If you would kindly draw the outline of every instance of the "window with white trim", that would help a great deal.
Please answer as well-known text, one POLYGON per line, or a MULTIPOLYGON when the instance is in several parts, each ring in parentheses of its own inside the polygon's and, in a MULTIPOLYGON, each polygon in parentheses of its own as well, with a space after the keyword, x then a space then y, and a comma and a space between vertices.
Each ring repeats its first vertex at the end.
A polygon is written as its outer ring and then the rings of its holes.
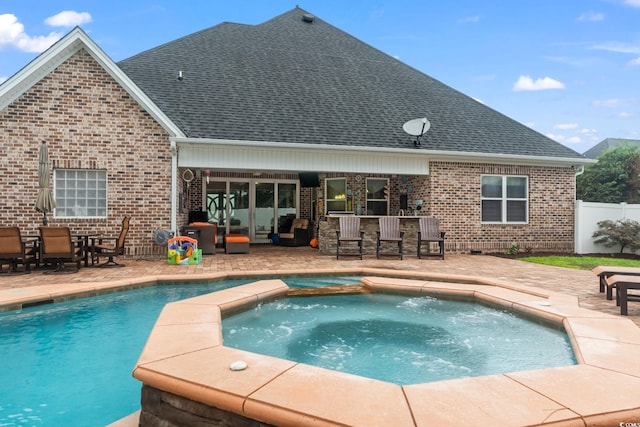
POLYGON ((482 223, 528 223, 528 177, 524 176, 490 175, 481 175, 481 185, 482 223))
POLYGON ((325 181, 325 199, 326 203, 325 212, 327 214, 333 212, 343 212, 347 211, 347 183, 346 178, 327 178, 325 181))
POLYGON ((66 217, 71 218, 84 218, 89 217, 106 218, 107 214, 107 170, 79 169, 54 169, 54 195, 56 206, 54 213, 56 218, 66 217))

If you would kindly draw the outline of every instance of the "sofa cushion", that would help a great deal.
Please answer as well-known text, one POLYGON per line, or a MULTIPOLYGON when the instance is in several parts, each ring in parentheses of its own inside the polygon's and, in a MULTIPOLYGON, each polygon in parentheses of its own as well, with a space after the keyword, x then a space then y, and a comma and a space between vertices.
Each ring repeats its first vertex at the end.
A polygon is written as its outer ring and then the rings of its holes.
POLYGON ((225 237, 225 242, 230 243, 249 243, 250 241, 249 237, 245 235, 239 234, 226 234, 225 237))
POLYGON ((290 231, 291 234, 295 233, 295 229, 297 228, 302 229, 307 229, 309 221, 310 220, 306 219, 297 218, 293 220, 292 225, 290 231))

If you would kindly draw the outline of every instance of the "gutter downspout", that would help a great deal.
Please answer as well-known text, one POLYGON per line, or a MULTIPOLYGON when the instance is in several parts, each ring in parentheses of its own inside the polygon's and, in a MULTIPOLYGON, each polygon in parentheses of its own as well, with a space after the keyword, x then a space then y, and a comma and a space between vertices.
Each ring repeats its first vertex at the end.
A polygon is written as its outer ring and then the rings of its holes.
POLYGON ((178 165, 177 148, 175 140, 171 140, 171 145, 170 147, 172 160, 171 161, 171 223, 170 227, 173 232, 175 237, 177 235, 176 231, 177 223, 177 177, 178 165))
POLYGON ((582 201, 576 200, 577 194, 577 177, 582 174, 583 174, 585 169, 584 165, 578 166, 578 170, 574 174, 574 252, 579 254, 583 253, 580 236, 582 231, 578 229, 581 221, 580 214, 582 206, 582 201))
POLYGON ((585 166, 583 165, 577 166, 578 169, 577 170, 574 174, 574 200, 576 200, 577 194, 577 177, 583 174, 585 170, 585 166))

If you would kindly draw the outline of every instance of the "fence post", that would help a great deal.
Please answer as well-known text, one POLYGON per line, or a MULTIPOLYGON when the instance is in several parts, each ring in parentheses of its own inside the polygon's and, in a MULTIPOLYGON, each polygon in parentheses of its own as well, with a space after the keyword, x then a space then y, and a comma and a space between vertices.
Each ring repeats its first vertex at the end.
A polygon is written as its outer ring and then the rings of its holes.
POLYGON ((582 221, 581 221, 583 205, 583 200, 575 200, 574 221, 574 248, 575 252, 579 254, 583 253, 582 240, 583 242, 583 235, 581 227, 582 221))

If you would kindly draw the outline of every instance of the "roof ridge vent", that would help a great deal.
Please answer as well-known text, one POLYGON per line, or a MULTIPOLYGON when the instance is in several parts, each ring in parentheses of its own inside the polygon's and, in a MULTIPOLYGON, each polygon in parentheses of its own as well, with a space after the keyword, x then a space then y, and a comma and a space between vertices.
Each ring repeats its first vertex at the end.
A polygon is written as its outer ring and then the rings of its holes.
POLYGON ((315 20, 315 16, 311 14, 307 13, 305 13, 304 15, 303 13, 302 20, 305 22, 309 23, 313 23, 315 20))

